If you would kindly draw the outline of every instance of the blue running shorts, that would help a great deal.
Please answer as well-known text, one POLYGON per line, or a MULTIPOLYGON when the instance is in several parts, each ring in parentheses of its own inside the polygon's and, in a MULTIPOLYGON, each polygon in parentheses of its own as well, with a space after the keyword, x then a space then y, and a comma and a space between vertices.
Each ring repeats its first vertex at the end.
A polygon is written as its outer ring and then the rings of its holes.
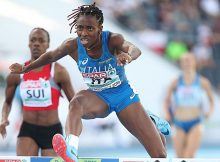
POLYGON ((114 111, 117 113, 118 113, 124 109, 128 106, 136 102, 139 102, 140 100, 139 96, 138 95, 134 89, 132 88, 128 82, 124 83, 123 83, 117 87, 108 89, 101 91, 91 91, 94 93, 99 97, 107 104, 109 108, 108 113, 109 114, 114 111))

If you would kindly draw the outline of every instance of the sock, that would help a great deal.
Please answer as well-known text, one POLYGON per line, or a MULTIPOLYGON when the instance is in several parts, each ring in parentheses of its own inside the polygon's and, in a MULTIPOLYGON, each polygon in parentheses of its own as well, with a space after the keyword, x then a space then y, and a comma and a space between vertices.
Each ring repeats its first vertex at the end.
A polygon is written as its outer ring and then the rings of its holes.
POLYGON ((72 134, 70 134, 66 136, 66 140, 69 145, 73 147, 77 150, 78 150, 79 138, 79 137, 72 134))

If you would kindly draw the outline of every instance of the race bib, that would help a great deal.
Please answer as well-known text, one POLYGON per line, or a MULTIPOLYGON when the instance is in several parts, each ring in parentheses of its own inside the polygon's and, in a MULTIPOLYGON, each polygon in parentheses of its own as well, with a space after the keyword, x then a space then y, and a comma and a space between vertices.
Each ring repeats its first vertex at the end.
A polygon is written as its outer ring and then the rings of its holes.
POLYGON ((119 86, 121 83, 121 81, 119 77, 116 73, 116 70, 117 69, 113 68, 107 71, 96 72, 90 73, 83 73, 82 76, 83 74, 84 81, 88 86, 91 90, 98 91, 102 91, 102 90, 110 88, 119 86))
POLYGON ((23 103, 24 106, 35 107, 46 107, 51 105, 52 104, 51 91, 51 86, 49 80, 40 79, 38 80, 29 80, 21 82, 20 88, 20 92, 23 103))
POLYGON ((177 95, 179 103, 179 104, 183 105, 187 107, 187 106, 191 107, 189 106, 197 105, 201 103, 201 91, 200 93, 199 89, 193 88, 187 87, 189 88, 181 87, 183 88, 179 88, 177 95))

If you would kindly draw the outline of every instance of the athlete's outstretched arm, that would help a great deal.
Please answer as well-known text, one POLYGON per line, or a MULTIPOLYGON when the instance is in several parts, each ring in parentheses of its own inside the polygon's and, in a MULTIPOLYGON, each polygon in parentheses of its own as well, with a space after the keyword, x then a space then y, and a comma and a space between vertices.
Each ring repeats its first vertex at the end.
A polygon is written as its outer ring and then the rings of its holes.
POLYGON ((73 46, 74 43, 72 42, 75 40, 71 39, 69 39, 65 41, 57 48, 55 50, 49 51, 43 54, 37 59, 29 64, 30 65, 25 66, 17 63, 13 64, 9 67, 12 73, 16 73, 20 74, 21 73, 25 73, 30 71, 34 69, 45 65, 56 61, 65 56, 71 53, 71 51, 74 47, 73 46))

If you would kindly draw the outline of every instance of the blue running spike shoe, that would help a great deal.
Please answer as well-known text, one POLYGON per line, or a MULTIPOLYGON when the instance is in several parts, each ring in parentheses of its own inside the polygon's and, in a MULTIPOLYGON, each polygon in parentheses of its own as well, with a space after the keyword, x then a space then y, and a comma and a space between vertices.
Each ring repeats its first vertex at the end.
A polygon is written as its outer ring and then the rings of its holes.
POLYGON ((52 142, 53 148, 57 155, 61 157, 65 162, 78 162, 77 151, 76 149, 70 146, 69 145, 61 134, 55 134, 53 137, 52 142))
POLYGON ((165 135, 170 135, 171 133, 171 128, 169 123, 165 120, 153 114, 149 111, 147 111, 148 114, 152 120, 153 121, 160 132, 165 135))

